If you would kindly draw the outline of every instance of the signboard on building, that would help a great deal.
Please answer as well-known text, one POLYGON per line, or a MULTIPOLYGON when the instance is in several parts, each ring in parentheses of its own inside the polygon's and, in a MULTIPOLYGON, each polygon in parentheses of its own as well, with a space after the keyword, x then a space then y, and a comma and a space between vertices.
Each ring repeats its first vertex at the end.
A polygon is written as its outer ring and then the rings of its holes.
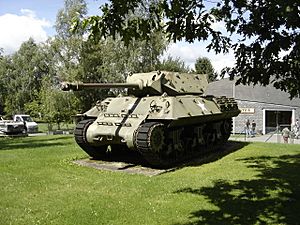
POLYGON ((241 114, 254 114, 255 112, 255 108, 238 108, 241 110, 241 114))

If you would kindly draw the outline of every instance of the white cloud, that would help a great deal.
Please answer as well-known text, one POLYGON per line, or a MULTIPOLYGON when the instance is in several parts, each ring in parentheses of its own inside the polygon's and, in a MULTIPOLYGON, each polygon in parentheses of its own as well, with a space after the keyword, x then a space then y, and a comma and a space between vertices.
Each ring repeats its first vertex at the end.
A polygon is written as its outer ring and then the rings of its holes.
POLYGON ((21 44, 26 41, 31 37, 37 42, 42 42, 46 40, 48 36, 44 29, 51 26, 50 22, 44 19, 37 18, 37 17, 34 11, 27 9, 21 9, 21 15, 11 14, 5 14, 0 16, 0 28, 1 32, 0 39, 0 48, 3 48, 5 54, 10 54, 18 50, 21 44))
POLYGON ((220 31, 221 33, 228 34, 226 29, 225 22, 223 21, 219 22, 213 22, 211 26, 211 28, 215 30, 216 31, 220 31))
POLYGON ((35 18, 36 17, 36 13, 33 11, 29 9, 21 9, 20 12, 25 16, 27 16, 31 18, 35 18))
POLYGON ((213 66, 216 71, 219 72, 226 66, 230 67, 234 66, 235 62, 234 56, 232 51, 231 51, 227 54, 215 54, 213 51, 209 52, 206 48, 206 43, 202 42, 196 42, 192 44, 187 43, 183 42, 179 42, 177 43, 171 44, 165 53, 163 57, 164 58, 165 58, 169 55, 173 57, 174 58, 178 57, 184 61, 191 69, 194 69, 194 65, 198 57, 206 57, 210 59, 213 66))

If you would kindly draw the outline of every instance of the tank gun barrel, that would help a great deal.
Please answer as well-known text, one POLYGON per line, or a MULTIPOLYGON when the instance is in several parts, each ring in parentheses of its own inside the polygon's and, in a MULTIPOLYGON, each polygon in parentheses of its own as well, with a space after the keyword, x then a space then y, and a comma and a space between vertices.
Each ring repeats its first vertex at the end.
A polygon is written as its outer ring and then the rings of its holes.
POLYGON ((135 83, 77 83, 63 82, 61 85, 61 90, 66 91, 72 90, 75 91, 79 91, 85 89, 93 89, 97 88, 101 89, 120 88, 140 89, 144 88, 139 84, 135 83))
POLYGON ((152 71, 154 72, 143 73, 129 74, 126 79, 126 83, 99 83, 65 82, 61 83, 61 89, 65 91, 74 90, 72 91, 77 91, 85 89, 103 89, 116 88, 121 89, 128 88, 128 95, 136 96, 156 96, 161 95, 165 93, 170 96, 184 95, 188 94, 192 94, 203 95, 204 92, 208 84, 206 77, 202 74, 193 74, 173 72, 163 71, 152 71))

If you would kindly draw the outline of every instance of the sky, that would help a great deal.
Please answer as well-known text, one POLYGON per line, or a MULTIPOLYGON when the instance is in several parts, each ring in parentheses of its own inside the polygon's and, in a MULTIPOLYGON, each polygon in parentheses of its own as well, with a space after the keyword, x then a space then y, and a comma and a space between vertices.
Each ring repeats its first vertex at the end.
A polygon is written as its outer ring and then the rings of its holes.
MULTIPOLYGON (((0 0, 0 48, 4 49, 4 54, 11 54, 19 49, 20 45, 31 37, 38 43, 46 41, 48 37, 55 35, 55 31, 54 27, 56 16, 58 11, 63 8, 64 0, 0 0)), ((173 58, 180 57, 192 70, 194 67, 194 63, 198 57, 208 57, 211 61, 216 71, 219 72, 225 66, 234 66, 234 57, 232 52, 226 55, 220 54, 217 55, 212 52, 208 52, 206 48, 207 43, 197 42, 191 44, 184 42, 177 42, 170 45, 163 57, 172 56, 173 58)), ((89 15, 93 15, 98 14, 100 5, 103 4, 104 0, 86 0, 89 15)))

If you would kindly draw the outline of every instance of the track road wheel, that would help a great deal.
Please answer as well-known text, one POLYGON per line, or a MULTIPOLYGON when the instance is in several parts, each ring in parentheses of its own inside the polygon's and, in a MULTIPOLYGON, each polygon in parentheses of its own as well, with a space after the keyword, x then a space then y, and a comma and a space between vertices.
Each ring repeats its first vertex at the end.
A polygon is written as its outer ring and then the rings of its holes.
POLYGON ((137 149, 148 163, 156 167, 166 167, 170 166, 173 162, 172 158, 168 156, 167 151, 168 147, 166 137, 166 131, 164 123, 154 122, 148 122, 141 125, 137 130, 135 137, 135 144, 137 149))
POLYGON ((75 140, 80 147, 91 157, 94 159, 99 159, 106 155, 107 146, 93 146, 88 143, 86 139, 86 134, 88 127, 96 120, 92 119, 87 119, 89 120, 83 120, 81 121, 77 124, 74 132, 75 140))
POLYGON ((148 138, 148 142, 150 147, 154 152, 158 153, 162 152, 164 147, 165 147, 165 138, 164 125, 162 124, 155 124, 149 129, 148 134, 149 134, 148 138))

